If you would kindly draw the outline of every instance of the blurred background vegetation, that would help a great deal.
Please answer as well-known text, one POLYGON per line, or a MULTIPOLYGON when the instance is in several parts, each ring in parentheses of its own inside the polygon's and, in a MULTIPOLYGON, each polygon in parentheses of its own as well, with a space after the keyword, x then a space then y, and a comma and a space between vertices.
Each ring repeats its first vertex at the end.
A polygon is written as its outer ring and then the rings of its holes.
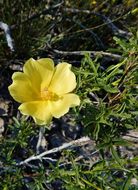
MULTIPOLYGON (((125 1, 112 0, 100 1, 89 0, 85 1, 84 0, 72 1, 64 1, 58 0, 54 1, 47 1, 43 0, 37 1, 32 0, 26 1, 12 1, 8 0, 4 1, 1 0, 0 5, 1 6, 0 13, 0 18, 11 27, 12 36, 14 40, 15 46, 15 51, 13 55, 12 53, 12 58, 23 59, 28 59, 29 57, 46 56, 52 55, 55 57, 63 57, 63 55, 58 55, 58 53, 53 53, 53 49, 68 51, 85 50, 106 50, 109 48, 114 48, 115 44, 112 37, 115 35, 123 37, 127 37, 129 32, 133 32, 136 30, 137 20, 137 1, 133 0, 125 1), (117 29, 123 30, 127 33, 121 34, 117 29), (112 27, 111 22, 113 25, 112 27)), ((10 57, 7 46, 4 36, 1 31, 0 40, 1 40, 0 47, 1 51, 0 53, 0 57, 4 59, 10 57)))
POLYGON ((28 190, 42 190, 46 189, 57 190, 88 190, 92 189, 103 190, 134 190, 138 189, 138 159, 137 134, 135 137, 135 142, 131 142, 123 138, 128 132, 137 133, 138 121, 138 35, 137 29, 138 23, 138 1, 134 0, 75 0, 30 0, 26 1, 22 0, 0 0, 0 21, 8 25, 13 42, 13 50, 9 49, 5 36, 4 29, 0 29, 0 117, 4 123, 4 130, 0 140, 0 189, 5 190, 23 189, 28 190), (87 135, 92 139, 92 144, 86 147, 67 150, 55 155, 50 155, 51 161, 41 160, 25 165, 19 166, 18 164, 23 160, 36 153, 35 151, 36 141, 38 137, 39 129, 31 120, 20 116, 17 110, 18 105, 10 98, 7 88, 11 81, 11 76, 14 71, 21 70, 24 62, 31 57, 36 59, 44 57, 50 57, 54 59, 56 63, 63 60, 69 62, 74 66, 72 70, 76 73, 78 85, 76 91, 81 98, 81 106, 71 111, 69 115, 59 121, 54 120, 52 125, 57 125, 57 129, 53 128, 45 134, 48 145, 47 149, 53 148, 71 140, 87 135), (1 106, 4 101, 4 106, 8 104, 8 111, 2 112, 3 107, 1 106), (75 126, 80 128, 78 133, 74 130, 75 126), (71 127, 73 127, 72 134, 67 129, 71 127), (56 142, 52 142, 52 138, 56 138, 56 142), (64 122, 65 130, 63 127, 64 122))

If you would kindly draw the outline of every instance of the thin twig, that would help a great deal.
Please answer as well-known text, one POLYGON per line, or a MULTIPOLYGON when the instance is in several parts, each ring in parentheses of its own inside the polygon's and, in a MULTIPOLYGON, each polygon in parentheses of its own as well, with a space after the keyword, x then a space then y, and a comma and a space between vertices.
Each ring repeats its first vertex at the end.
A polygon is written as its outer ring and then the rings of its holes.
POLYGON ((51 50, 55 53, 60 54, 67 56, 69 55, 73 56, 71 55, 76 55, 80 56, 81 55, 85 55, 86 53, 92 55, 90 56, 95 56, 100 55, 110 57, 114 59, 120 60, 121 59, 121 55, 111 53, 102 51, 69 51, 71 52, 67 51, 63 51, 55 49, 51 50))
POLYGON ((40 149, 42 145, 42 141, 44 137, 45 129, 45 127, 40 127, 39 133, 38 140, 36 147, 36 153, 39 154, 40 153, 40 149))
POLYGON ((96 102, 93 101, 93 103, 95 103, 99 105, 100 102, 98 97, 95 93, 91 92, 89 94, 90 97, 96 100, 96 102))
POLYGON ((12 52, 13 50, 14 52, 14 47, 13 40, 11 36, 10 28, 6 23, 2 22, 0 22, 0 28, 4 31, 8 46, 12 52))
MULTIPOLYGON (((77 13, 92 14, 97 16, 101 18, 105 23, 106 24, 110 27, 114 34, 115 35, 123 37, 128 38, 132 36, 132 33, 119 29, 113 22, 116 20, 118 20, 118 18, 113 21, 109 18, 104 15, 101 14, 93 11, 88 10, 84 10, 83 8, 83 10, 72 8, 64 8, 63 6, 62 10, 67 13, 68 12, 75 13, 75 14, 77 13)), ((61 2, 55 5, 45 9, 40 12, 32 14, 32 15, 25 20, 24 20, 19 24, 22 24, 34 19, 38 18, 42 15, 50 14, 51 15, 53 14, 52 10, 56 9, 62 6, 62 5, 64 1, 61 2)), ((11 28, 12 29, 16 28, 18 25, 14 24, 16 25, 12 25, 11 28)), ((87 28, 84 30, 92 30, 87 28)))
MULTIPOLYGON (((103 49, 105 49, 104 45, 101 39, 100 40, 100 36, 99 38, 98 35, 94 32, 92 30, 88 30, 89 33, 91 33, 97 45, 98 46, 103 49)), ((73 22, 80 26, 81 28, 86 29, 88 29, 81 23, 80 23, 73 18, 73 22)))
POLYGON ((44 157, 41 159, 52 162, 57 162, 57 159, 54 159, 50 157, 44 157))
POLYGON ((87 137, 83 137, 79 139, 75 140, 74 140, 68 143, 64 143, 64 144, 60 146, 44 152, 38 155, 34 155, 30 157, 25 160, 20 162, 21 163, 17 163, 17 165, 22 165, 26 164, 31 161, 36 160, 40 160, 45 156, 50 154, 55 153, 67 148, 74 146, 82 146, 87 144, 90 143, 91 139, 90 138, 86 136, 87 137))
POLYGON ((122 138, 133 143, 136 143, 137 148, 138 147, 137 142, 138 144, 138 132, 136 131, 130 130, 132 131, 130 131, 125 135, 122 136, 122 138))
POLYGON ((132 33, 128 32, 125 31, 120 29, 114 24, 112 20, 107 17, 106 16, 96 12, 88 10, 84 10, 83 8, 83 10, 72 8, 63 8, 63 11, 67 12, 76 13, 92 14, 97 16, 99 17, 110 27, 114 34, 115 35, 122 37, 124 37, 128 38, 132 36, 132 33))

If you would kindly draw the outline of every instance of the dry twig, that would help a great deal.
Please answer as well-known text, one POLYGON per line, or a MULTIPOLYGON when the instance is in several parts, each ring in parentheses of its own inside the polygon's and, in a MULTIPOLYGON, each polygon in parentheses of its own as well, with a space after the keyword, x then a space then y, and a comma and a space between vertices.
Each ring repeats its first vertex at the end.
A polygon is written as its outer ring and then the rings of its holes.
POLYGON ((5 23, 4 22, 0 22, 0 28, 4 31, 8 46, 12 52, 13 51, 14 51, 13 39, 12 39, 10 30, 9 26, 5 23))
POLYGON ((44 152, 38 155, 34 155, 30 157, 23 161, 22 161, 16 165, 22 165, 27 164, 31 161, 36 160, 40 160, 45 156, 50 154, 55 153, 67 148, 75 146, 83 146, 89 143, 90 143, 91 139, 90 138, 86 136, 87 137, 83 137, 79 139, 71 141, 72 142, 66 143, 65 143, 59 147, 54 148, 50 150, 44 152))
POLYGON ((70 56, 75 55, 81 56, 79 55, 85 55, 86 53, 92 55, 90 56, 95 56, 100 55, 110 57, 114 59, 120 60, 121 59, 121 55, 111 53, 107 52, 99 51, 70 51, 72 52, 67 51, 63 51, 55 49, 50 49, 55 53, 60 54, 66 56, 72 55, 70 56))
POLYGON ((38 140, 36 147, 36 153, 39 154, 40 152, 40 148, 41 150, 42 143, 44 136, 45 131, 45 127, 40 127, 39 133, 38 140))
POLYGON ((91 14, 95 15, 99 17, 110 27, 114 34, 115 35, 121 37, 123 37, 128 38, 132 36, 132 33, 119 29, 113 22, 113 21, 104 15, 101 14, 93 11, 87 10, 83 10, 72 8, 65 8, 63 9, 65 12, 78 13, 91 14))

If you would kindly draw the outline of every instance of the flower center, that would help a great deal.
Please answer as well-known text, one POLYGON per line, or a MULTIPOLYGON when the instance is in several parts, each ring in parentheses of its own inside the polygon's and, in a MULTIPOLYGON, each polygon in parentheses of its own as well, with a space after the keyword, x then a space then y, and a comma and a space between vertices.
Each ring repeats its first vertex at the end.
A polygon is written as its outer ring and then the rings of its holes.
POLYGON ((41 99, 46 101, 47 100, 56 101, 58 98, 58 96, 54 93, 50 91, 46 88, 45 89, 41 91, 41 99))

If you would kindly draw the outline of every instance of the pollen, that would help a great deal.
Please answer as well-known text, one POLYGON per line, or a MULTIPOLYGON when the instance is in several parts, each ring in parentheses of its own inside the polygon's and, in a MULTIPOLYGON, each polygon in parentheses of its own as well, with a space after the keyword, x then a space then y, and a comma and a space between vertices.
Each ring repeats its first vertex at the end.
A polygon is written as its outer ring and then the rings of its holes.
POLYGON ((42 90, 41 93, 41 99, 45 101, 51 100, 56 101, 58 98, 58 96, 54 93, 50 91, 46 88, 42 90))

